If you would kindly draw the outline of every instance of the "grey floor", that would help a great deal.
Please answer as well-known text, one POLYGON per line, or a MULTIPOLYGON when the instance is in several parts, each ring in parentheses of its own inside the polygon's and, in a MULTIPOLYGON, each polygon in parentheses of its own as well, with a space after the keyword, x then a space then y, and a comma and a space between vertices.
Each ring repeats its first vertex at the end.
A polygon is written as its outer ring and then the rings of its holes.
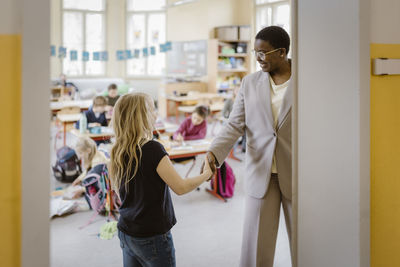
MULTIPOLYGON (((171 191, 177 220, 177 224, 172 229, 172 234, 176 251, 177 267, 184 267, 188 266, 195 267, 233 267, 238 265, 240 255, 244 205, 243 181, 244 177, 244 163, 229 159, 228 162, 233 169, 237 180, 235 188, 235 195, 225 203, 206 192, 205 188, 209 187, 208 183, 201 185, 201 191, 194 191, 182 196, 177 196, 171 191)), ((100 227, 106 222, 106 218, 98 216, 93 223, 82 229, 78 227, 85 225, 93 215, 93 211, 85 211, 51 219, 50 242, 51 267, 122 266, 122 256, 117 235, 112 240, 103 240, 98 237, 100 227)), ((291 267, 289 246, 284 219, 281 215, 274 265, 276 267, 291 267)), ((183 176, 191 165, 176 164, 177 171, 183 176)), ((197 163, 191 174, 193 175, 199 172, 204 156, 198 156, 197 163)), ((67 144, 73 145, 74 141, 73 136, 67 135, 67 144)), ((50 185, 54 188, 61 185, 53 179, 50 185)), ((244 159, 244 154, 237 150, 237 156, 244 159)), ((52 150, 52 164, 55 160, 55 154, 52 150)), ((52 137, 54 138, 55 128, 52 128, 52 137)), ((51 146, 53 149, 54 141, 52 138, 51 146)), ((58 140, 60 147, 62 140, 58 140)))

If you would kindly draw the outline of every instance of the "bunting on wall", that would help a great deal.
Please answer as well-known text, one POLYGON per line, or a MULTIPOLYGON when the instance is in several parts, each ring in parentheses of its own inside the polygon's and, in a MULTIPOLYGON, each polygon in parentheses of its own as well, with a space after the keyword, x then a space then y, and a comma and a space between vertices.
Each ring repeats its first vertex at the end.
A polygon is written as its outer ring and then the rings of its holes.
POLYGON ((156 54, 156 50, 154 46, 150 47, 150 53, 151 55, 155 55, 156 54))
POLYGON ((53 55, 55 58, 56 54, 56 46, 52 45, 50 47, 50 54, 53 58, 53 55))
POLYGON ((108 61, 108 52, 106 51, 102 51, 100 57, 102 61, 108 61))
POLYGON ((116 56, 117 60, 121 61, 124 60, 125 60, 125 51, 123 50, 117 50, 116 52, 116 56))
POLYGON ((147 57, 148 55, 148 48, 144 48, 142 49, 143 55, 143 57, 147 57))
POLYGON ((82 61, 89 61, 89 57, 90 53, 87 51, 83 51, 82 54, 82 61))
POLYGON ((100 61, 100 52, 93 52, 93 61, 100 61))
POLYGON ((78 57, 78 51, 76 50, 71 50, 70 53, 70 60, 73 61, 77 61, 78 57))
POLYGON ((125 58, 128 59, 132 59, 133 58, 132 51, 130 50, 125 50, 125 58))
POLYGON ((60 46, 58 50, 58 57, 60 58, 64 58, 66 57, 67 49, 64 47, 60 46))
POLYGON ((134 58, 137 59, 139 58, 140 54, 140 50, 139 49, 135 49, 134 52, 134 58))
MULTIPOLYGON (((60 46, 58 48, 58 53, 55 45, 50 45, 50 57, 57 57, 61 59, 66 58, 72 61, 76 61, 80 60, 86 62, 91 60, 96 61, 108 61, 108 51, 95 51, 91 52, 87 51, 82 51, 80 55, 78 50, 69 50, 68 52, 66 47, 60 46)), ((117 60, 119 61, 135 59, 139 59, 141 56, 146 57, 153 56, 157 54, 157 49, 155 45, 150 47, 146 47, 139 49, 120 49, 116 51, 115 55, 117 60)), ((172 42, 167 42, 159 45, 159 53, 165 53, 172 50, 172 42)))

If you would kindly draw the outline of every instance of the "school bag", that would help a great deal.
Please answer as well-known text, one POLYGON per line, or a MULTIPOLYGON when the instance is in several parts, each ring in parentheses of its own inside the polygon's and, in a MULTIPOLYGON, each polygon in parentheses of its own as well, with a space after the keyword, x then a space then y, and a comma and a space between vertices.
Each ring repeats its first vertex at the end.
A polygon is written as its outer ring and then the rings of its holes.
MULTIPOLYGON (((217 171, 217 193, 224 198, 230 198, 233 196, 234 192, 234 188, 236 180, 232 169, 228 164, 226 160, 217 171)), ((211 187, 214 188, 215 179, 211 179, 211 187)))
POLYGON ((80 161, 77 156, 75 150, 67 146, 65 146, 59 149, 58 149, 56 153, 57 157, 56 163, 52 167, 54 176, 58 181, 68 183, 72 183, 82 172, 80 161))
POLYGON ((98 164, 89 170, 82 182, 82 186, 84 186, 85 190, 85 198, 88 203, 90 208, 94 210, 98 214, 107 215, 115 218, 114 212, 118 211, 121 203, 117 194, 111 189, 111 185, 106 164, 98 164))

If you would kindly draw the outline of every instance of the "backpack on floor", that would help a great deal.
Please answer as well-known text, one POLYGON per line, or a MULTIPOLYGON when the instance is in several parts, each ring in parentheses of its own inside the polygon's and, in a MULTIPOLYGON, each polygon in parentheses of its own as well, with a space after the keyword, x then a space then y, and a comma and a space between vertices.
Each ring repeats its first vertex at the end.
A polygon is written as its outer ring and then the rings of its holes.
MULTIPOLYGON (((226 160, 217 171, 217 182, 218 180, 217 189, 217 193, 223 197, 226 198, 230 198, 233 196, 234 192, 234 188, 236 180, 232 169, 227 163, 226 160)), ((214 183, 215 179, 211 179, 211 187, 214 188, 214 183)))
POLYGON ((75 150, 67 146, 65 146, 56 151, 57 158, 56 162, 54 166, 52 166, 54 176, 58 181, 68 183, 72 183, 82 172, 80 162, 76 154, 75 150))
POLYGON ((108 174, 108 170, 106 164, 99 164, 90 169, 82 182, 82 186, 84 186, 85 190, 85 197, 91 209, 95 210, 99 214, 114 216, 113 212, 118 210, 120 206, 120 201, 118 195, 111 189, 111 185, 108 174))

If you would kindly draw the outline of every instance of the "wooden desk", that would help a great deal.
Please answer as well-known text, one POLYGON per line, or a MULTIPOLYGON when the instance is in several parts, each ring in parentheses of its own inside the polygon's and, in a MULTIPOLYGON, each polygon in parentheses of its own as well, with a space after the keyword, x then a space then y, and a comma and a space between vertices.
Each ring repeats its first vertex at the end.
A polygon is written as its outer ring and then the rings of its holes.
POLYGON ((160 141, 164 146, 169 155, 170 159, 174 159, 181 158, 190 157, 206 153, 210 145, 211 145, 212 139, 200 139, 202 140, 197 140, 185 141, 185 146, 175 146, 171 145, 171 141, 167 141, 161 140, 160 141))
POLYGON ((66 144, 66 132, 67 124, 72 124, 80 120, 81 116, 81 114, 79 113, 77 114, 57 114, 57 119, 61 122, 63 123, 63 137, 64 147, 66 144))
POLYGON ((89 109, 93 102, 92 100, 73 100, 71 101, 52 102, 50 102, 50 108, 53 114, 65 107, 69 107, 78 106, 80 107, 81 111, 89 109))
MULTIPOLYGON (((70 132, 74 135, 78 137, 82 136, 87 136, 96 141, 104 140, 108 140, 115 136, 114 132, 113 132, 112 128, 108 127, 103 127, 104 126, 101 127, 102 131, 100 134, 94 134, 87 131, 87 133, 83 134, 77 129, 72 129, 70 132)), ((170 129, 174 129, 178 126, 177 125, 169 123, 164 122, 162 126, 156 127, 156 131, 160 132, 161 133, 166 131, 170 129)), ((78 119, 79 121, 80 117, 80 115, 78 119)), ((72 114, 67 114, 70 115, 72 114)))
MULTIPOLYGON (((171 146, 168 148, 170 141, 159 140, 165 147, 170 159, 174 159, 181 158, 196 156, 198 155, 207 153, 209 146, 211 145, 212 139, 204 139, 200 140, 185 141, 185 146, 179 146, 175 147, 171 146)), ((218 194, 217 171, 213 178, 214 180, 214 189, 206 189, 206 191, 221 200, 226 202, 227 200, 218 194)), ((188 172, 190 172, 194 165, 194 163, 188 172)))
POLYGON ((162 122, 157 121, 155 127, 156 127, 156 131, 158 131, 158 133, 172 132, 176 131, 179 127, 179 125, 177 124, 172 123, 165 121, 160 121, 162 122))
MULTIPOLYGON (((212 116, 213 115, 221 111, 222 111, 223 107, 224 107, 224 103, 220 102, 219 103, 211 104, 210 108, 210 112, 212 116)), ((185 116, 187 116, 192 113, 193 113, 196 106, 181 106, 177 109, 181 112, 185 113, 185 116)))
POLYGON ((110 127, 101 127, 101 133, 97 134, 91 133, 88 131, 85 133, 80 133, 80 130, 76 129, 71 129, 70 132, 77 137, 86 136, 94 140, 95 141, 108 140, 112 138, 115 134, 114 133, 110 127))
POLYGON ((166 96, 167 104, 167 119, 169 116, 168 107, 168 103, 172 102, 175 103, 175 107, 176 123, 179 123, 179 106, 183 103, 181 102, 190 101, 194 101, 199 102, 203 100, 210 100, 216 98, 223 98, 225 97, 218 94, 212 93, 198 93, 200 94, 196 94, 188 96, 178 96, 170 95, 166 96))

